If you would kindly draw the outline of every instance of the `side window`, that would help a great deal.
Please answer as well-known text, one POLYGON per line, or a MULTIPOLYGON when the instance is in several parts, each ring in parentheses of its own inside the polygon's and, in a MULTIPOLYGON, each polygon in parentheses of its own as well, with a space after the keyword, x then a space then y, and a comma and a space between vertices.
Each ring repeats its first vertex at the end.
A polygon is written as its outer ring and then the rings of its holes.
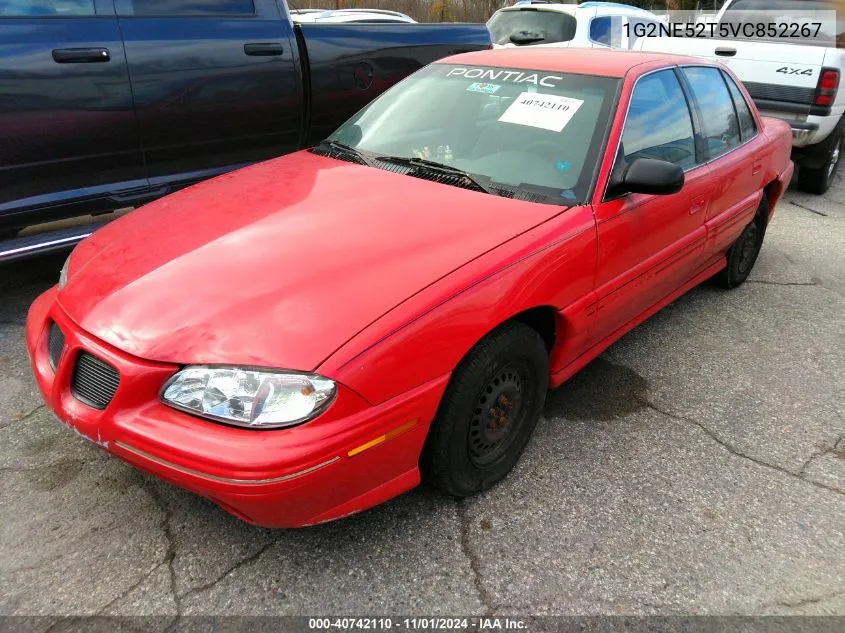
POLYGON ((255 10, 253 0, 132 0, 133 14, 137 16, 179 16, 202 15, 235 15, 254 14, 255 10))
POLYGON ((703 141, 708 158, 715 158, 729 151, 741 143, 739 125, 731 96, 722 78, 722 74, 719 69, 708 67, 688 67, 681 69, 690 84, 693 97, 697 104, 701 114, 703 129, 703 141))
POLYGON ((743 141, 744 141, 754 136, 756 132, 756 125, 753 116, 743 95, 732 78, 723 72, 723 78, 728 87, 731 94, 738 117, 741 134, 743 141))
POLYGON ((611 25, 609 17, 600 17, 592 20, 590 24, 590 39, 594 42, 610 46, 610 41, 611 25))
POLYGON ((630 103, 621 141, 621 151, 627 164, 638 158, 651 158, 671 162, 686 170, 695 166, 696 162, 692 120, 684 94, 673 70, 664 70, 642 77, 636 84, 630 103))
POLYGON ((95 15, 94 0, 0 0, 0 17, 11 16, 91 16, 95 15))
POLYGON ((593 42, 607 46, 616 47, 621 46, 622 20, 618 17, 603 16, 593 19, 590 23, 590 32, 589 37, 593 42))

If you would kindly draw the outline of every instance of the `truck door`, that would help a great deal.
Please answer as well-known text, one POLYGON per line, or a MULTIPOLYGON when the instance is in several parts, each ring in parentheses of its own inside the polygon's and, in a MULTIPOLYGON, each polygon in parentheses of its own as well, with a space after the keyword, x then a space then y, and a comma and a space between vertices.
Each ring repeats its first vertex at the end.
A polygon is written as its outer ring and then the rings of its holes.
POLYGON ((79 202, 89 205, 104 204, 103 198, 117 191, 144 186, 144 170, 123 46, 111 0, 0 0, 0 189, 0 230, 13 230, 27 224, 75 214, 68 203, 79 202), (23 211, 36 207, 47 208, 38 219, 23 211))
POLYGON ((291 24, 275 0, 114 0, 122 29, 149 181, 154 186, 181 185, 219 173, 236 166, 273 157, 296 148, 302 122, 303 96, 291 24))

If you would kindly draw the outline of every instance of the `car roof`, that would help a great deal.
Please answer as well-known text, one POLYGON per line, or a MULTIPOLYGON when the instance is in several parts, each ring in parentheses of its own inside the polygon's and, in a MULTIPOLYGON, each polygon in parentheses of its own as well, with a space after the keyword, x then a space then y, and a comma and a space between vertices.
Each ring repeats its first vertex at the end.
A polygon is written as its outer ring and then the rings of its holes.
POLYGON ((653 67, 687 64, 718 66, 701 58, 669 54, 615 49, 529 47, 501 48, 465 53, 442 59, 438 63, 486 66, 496 66, 548 71, 556 71, 612 77, 623 77, 634 67, 647 64, 653 67))

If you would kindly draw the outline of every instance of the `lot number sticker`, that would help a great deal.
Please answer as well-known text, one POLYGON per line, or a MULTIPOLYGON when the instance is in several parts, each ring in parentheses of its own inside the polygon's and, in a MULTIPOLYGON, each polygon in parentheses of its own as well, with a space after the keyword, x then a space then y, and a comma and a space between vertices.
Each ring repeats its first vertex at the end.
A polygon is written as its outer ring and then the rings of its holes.
POLYGON ((498 121, 540 128, 552 131, 559 132, 566 126, 584 101, 563 96, 538 93, 523 92, 516 99, 505 111, 500 117, 498 121))

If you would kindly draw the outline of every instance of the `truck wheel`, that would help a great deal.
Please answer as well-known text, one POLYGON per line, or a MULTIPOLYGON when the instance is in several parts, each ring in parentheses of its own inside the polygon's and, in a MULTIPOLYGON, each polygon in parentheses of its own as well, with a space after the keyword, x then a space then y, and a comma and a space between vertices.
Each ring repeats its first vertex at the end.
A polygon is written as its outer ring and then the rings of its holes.
POLYGON ((798 187, 803 191, 816 194, 824 194, 829 188, 832 183, 843 149, 843 139, 845 139, 845 135, 840 134, 839 138, 832 144, 825 163, 822 167, 811 169, 800 167, 798 177, 798 187))
POLYGON ((447 493, 459 497, 465 497, 489 488, 505 477, 517 462, 530 438, 542 411, 548 386, 548 352, 544 342, 536 330, 522 323, 510 322, 495 330, 479 342, 456 367, 442 399, 422 451, 420 466, 424 480, 447 493))
POLYGON ((726 289, 732 289, 745 282, 753 268, 762 246, 766 225, 766 215, 768 208, 767 198, 764 194, 758 207, 757 213, 754 218, 745 228, 742 233, 727 252, 727 266, 712 278, 715 284, 726 289))

